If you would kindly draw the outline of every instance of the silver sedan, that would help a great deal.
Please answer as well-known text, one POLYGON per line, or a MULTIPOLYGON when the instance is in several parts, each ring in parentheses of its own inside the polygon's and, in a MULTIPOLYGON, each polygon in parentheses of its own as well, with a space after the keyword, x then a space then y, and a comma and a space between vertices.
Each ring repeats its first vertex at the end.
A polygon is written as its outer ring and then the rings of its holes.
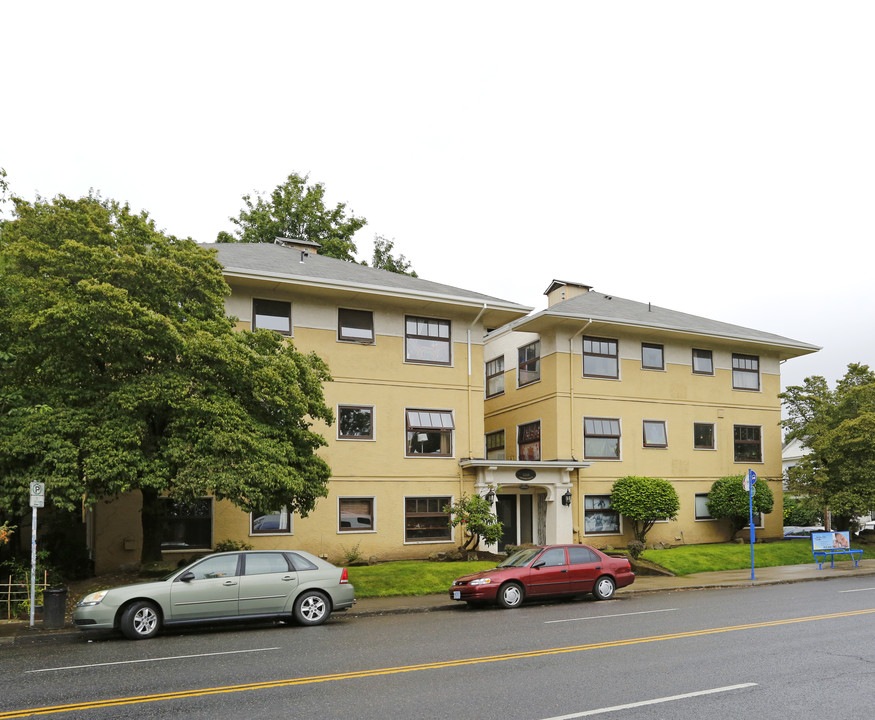
POLYGON ((326 621, 331 612, 347 610, 355 603, 353 586, 349 583, 346 569, 337 567, 307 552, 295 551, 244 551, 212 554, 157 581, 118 587, 91 593, 80 600, 73 613, 73 623, 82 631, 119 630, 129 639, 144 639, 152 637, 163 627, 187 624, 293 618, 301 625, 318 625, 326 621))

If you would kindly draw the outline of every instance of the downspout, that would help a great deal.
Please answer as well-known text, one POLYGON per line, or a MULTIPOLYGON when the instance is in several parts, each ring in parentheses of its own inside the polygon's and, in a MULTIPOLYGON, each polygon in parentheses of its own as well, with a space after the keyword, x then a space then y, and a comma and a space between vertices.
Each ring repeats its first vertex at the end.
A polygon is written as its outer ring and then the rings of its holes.
MULTIPOLYGON (((468 458, 472 460, 474 456, 473 449, 473 436, 472 379, 472 353, 471 330, 479 321, 487 309, 487 303, 484 303, 478 314, 470 324, 467 330, 467 346, 468 380, 467 406, 468 414, 468 458)), ((464 492, 464 474, 460 469, 460 499, 464 492)))
MULTIPOLYGON (((575 449, 575 435, 574 395, 573 384, 574 380, 573 355, 573 347, 574 341, 577 337, 581 336, 592 322, 592 319, 588 319, 585 325, 573 335, 569 338, 569 404, 570 420, 569 425, 571 436, 571 458, 576 460, 575 449)), ((583 503, 577 502, 578 518, 577 522, 573 524, 572 531, 575 524, 578 529, 578 539, 580 539, 582 526, 581 522, 581 518, 583 511, 581 506, 583 503)), ((578 469, 578 493, 580 489, 580 478, 578 469)))

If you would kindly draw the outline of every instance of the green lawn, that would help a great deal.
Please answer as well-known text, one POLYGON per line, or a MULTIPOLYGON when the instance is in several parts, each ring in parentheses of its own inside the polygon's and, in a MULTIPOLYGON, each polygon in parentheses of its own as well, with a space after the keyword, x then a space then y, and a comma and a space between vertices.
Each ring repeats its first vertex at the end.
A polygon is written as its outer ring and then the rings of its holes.
MULTIPOLYGON (((658 550, 647 550, 642 554, 642 558, 665 568, 678 576, 688 575, 692 573, 750 568, 751 559, 750 546, 746 544, 726 543, 722 544, 694 545, 679 546, 675 548, 658 550)), ((756 544, 754 548, 754 567, 765 567, 814 563, 810 540, 792 540, 772 543, 756 544)), ((875 548, 868 545, 859 545, 854 543, 851 547, 864 549, 863 558, 875 558, 875 548)))
MULTIPOLYGON (((355 586, 356 596, 360 598, 399 596, 415 596, 447 592, 453 580, 461 575, 494 567, 496 563, 492 561, 461 562, 398 561, 368 566, 354 566, 348 568, 350 582, 355 586)), ((704 545, 688 545, 670 549, 645 551, 641 557, 680 576, 701 572, 750 568, 750 546, 745 544, 725 543, 704 545)), ((761 567, 813 563, 810 541, 795 540, 755 545, 754 551, 755 567, 761 567)), ((853 547, 864 549, 864 558, 875 558, 875 546, 854 544, 853 547)))

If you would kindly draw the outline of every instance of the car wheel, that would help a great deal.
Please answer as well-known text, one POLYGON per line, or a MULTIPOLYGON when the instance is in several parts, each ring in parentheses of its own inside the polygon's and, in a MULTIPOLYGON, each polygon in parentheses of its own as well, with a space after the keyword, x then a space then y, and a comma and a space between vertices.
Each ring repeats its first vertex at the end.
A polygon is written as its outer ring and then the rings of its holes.
POLYGON ((507 609, 511 609, 520 605, 524 598, 524 590, 519 584, 511 582, 504 585, 499 589, 497 599, 500 606, 507 609))
POLYGON ((153 603, 146 601, 139 601, 131 604, 123 612, 120 619, 120 628, 125 637, 132 640, 148 639, 154 636, 160 629, 160 615, 158 609, 153 603))
POLYGON ((614 580, 608 576, 601 576, 595 583, 592 593, 596 600, 607 600, 614 596, 616 586, 614 580))
POLYGON ((330 604, 328 598, 321 592, 313 590, 302 593, 296 600, 293 613, 297 622, 303 625, 313 626, 321 624, 326 621, 330 613, 330 604))

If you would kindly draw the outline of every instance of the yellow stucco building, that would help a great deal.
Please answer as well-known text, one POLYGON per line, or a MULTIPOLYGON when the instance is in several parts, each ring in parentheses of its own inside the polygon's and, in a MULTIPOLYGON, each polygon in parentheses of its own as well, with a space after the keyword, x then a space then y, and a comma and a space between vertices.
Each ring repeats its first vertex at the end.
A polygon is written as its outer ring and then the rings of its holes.
MULTIPOLYGON (((610 485, 623 475, 650 475, 672 480, 682 500, 678 520, 657 524, 648 539, 669 544, 726 540, 729 525, 708 518, 705 497, 714 479, 753 467, 781 499, 779 363, 816 350, 816 346, 596 293, 584 285, 554 281, 548 290, 549 308, 537 314, 518 304, 466 290, 323 257, 312 244, 288 241, 275 244, 213 244, 231 290, 225 306, 240 328, 267 328, 284 335, 302 352, 314 352, 328 364, 332 378, 323 391, 337 418, 333 426, 316 427, 329 443, 319 451, 333 470, 328 493, 306 519, 282 510, 255 516, 208 497, 182 506, 170 501, 162 544, 165 559, 184 558, 213 549, 222 540, 243 541, 259 549, 301 548, 341 563, 351 551, 381 560, 422 557, 458 546, 462 535, 449 527, 443 507, 465 494, 478 493, 493 501, 506 530, 497 550, 519 543, 583 542, 620 548, 632 539, 631 531, 610 508, 610 485)), ((134 494, 97 507, 89 516, 89 543, 97 572, 137 564, 140 555, 139 498, 134 494)), ((780 501, 762 527, 766 536, 781 535, 780 501)))

